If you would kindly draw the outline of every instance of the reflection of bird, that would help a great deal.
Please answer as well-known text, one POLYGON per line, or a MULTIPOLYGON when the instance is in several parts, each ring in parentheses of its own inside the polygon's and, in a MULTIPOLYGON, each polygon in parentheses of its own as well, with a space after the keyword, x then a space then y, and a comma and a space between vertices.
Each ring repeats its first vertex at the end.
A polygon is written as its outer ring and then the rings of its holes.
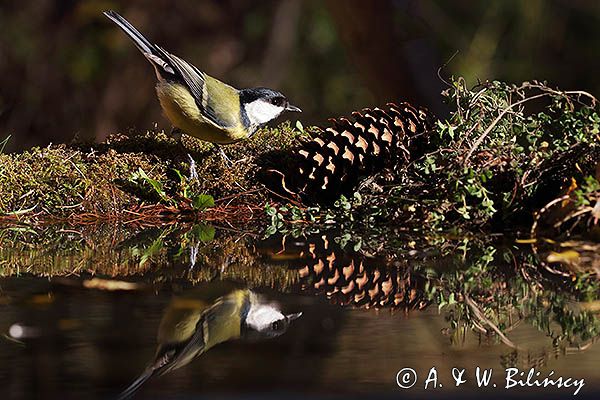
POLYGON ((289 326, 290 322, 300 317, 302 313, 284 315, 274 304, 265 303, 260 296, 241 285, 231 282, 211 282, 200 286, 180 296, 174 297, 165 312, 159 326, 157 341, 158 345, 154 360, 138 378, 120 395, 120 399, 130 398, 151 376, 161 375, 186 365, 196 357, 218 344, 237 338, 255 339, 276 337, 284 333, 289 326))
POLYGON ((248 138, 262 125, 276 118, 284 111, 300 111, 300 109, 290 104, 283 94, 267 88, 255 88, 238 90, 200 71, 193 65, 150 42, 124 18, 114 11, 106 11, 104 14, 122 29, 154 67, 158 81, 156 88, 161 107, 172 124, 186 133, 200 139, 219 144, 225 144, 248 138))

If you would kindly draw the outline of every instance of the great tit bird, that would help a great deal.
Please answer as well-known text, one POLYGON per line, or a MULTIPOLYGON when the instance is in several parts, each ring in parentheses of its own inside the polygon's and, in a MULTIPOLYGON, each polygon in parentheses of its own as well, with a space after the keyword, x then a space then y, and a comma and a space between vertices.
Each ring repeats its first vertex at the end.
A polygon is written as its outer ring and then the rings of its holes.
POLYGON ((123 17, 114 11, 107 11, 103 13, 122 29, 154 67, 158 81, 155 88, 163 111, 172 124, 185 133, 200 139, 217 144, 227 144, 251 137, 259 127, 276 118, 285 111, 302 111, 297 107, 291 105, 283 94, 268 88, 252 88, 238 90, 204 73, 193 65, 150 42, 123 17))
POLYGON ((165 312, 159 325, 157 339, 158 345, 154 359, 140 376, 120 395, 118 399, 128 399, 151 377, 161 375, 179 368, 189 363, 196 357, 218 344, 235 339, 259 339, 276 337, 286 332, 291 322, 300 317, 302 313, 284 315, 275 304, 268 303, 259 295, 238 283, 226 281, 213 281, 199 286, 172 299, 165 312))

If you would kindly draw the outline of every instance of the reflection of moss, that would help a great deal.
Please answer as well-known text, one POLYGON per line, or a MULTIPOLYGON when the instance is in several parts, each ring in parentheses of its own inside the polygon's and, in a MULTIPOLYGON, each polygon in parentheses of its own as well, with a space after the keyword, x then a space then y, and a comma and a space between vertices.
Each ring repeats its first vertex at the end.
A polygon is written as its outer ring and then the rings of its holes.
POLYGON ((448 331, 456 341, 472 330, 493 340, 500 331, 509 339, 502 338, 505 343, 521 349, 523 344, 511 342, 511 329, 522 322, 538 329, 552 340, 552 346, 562 349, 584 347, 600 334, 597 305, 600 294, 597 281, 586 274, 578 274, 574 280, 548 274, 535 255, 493 243, 491 238, 451 238, 437 237, 383 242, 379 238, 355 237, 351 240, 328 231, 309 237, 274 237, 261 241, 251 240, 246 236, 200 224, 172 224, 166 227, 144 229, 137 227, 98 225, 83 226, 75 230, 73 226, 14 227, 0 231, 0 277, 28 274, 47 277, 89 275, 150 282, 156 285, 176 283, 186 284, 221 279, 234 279, 255 287, 270 287, 282 292, 293 290, 325 297, 331 302, 345 306, 401 309, 406 312, 434 306, 445 312, 448 322, 448 331), (376 242, 382 245, 376 248, 370 245, 376 242))
MULTIPOLYGON (((124 211, 134 209, 144 202, 156 202, 161 200, 131 178, 141 168, 149 178, 158 182, 164 187, 166 194, 176 205, 186 198, 183 194, 204 193, 220 198, 259 188, 253 174, 257 169, 256 156, 269 151, 289 148, 299 134, 287 124, 283 124, 278 128, 260 130, 252 139, 224 147, 230 158, 237 161, 231 167, 226 165, 219 154, 209 144, 184 136, 183 147, 161 132, 149 132, 129 137, 121 135, 112 136, 105 143, 97 145, 52 145, 45 148, 34 148, 19 154, 0 154, 0 214, 20 213, 29 209, 29 214, 40 213, 60 217, 85 214, 108 215, 122 215, 124 211), (199 181, 190 181, 187 177, 190 163, 188 153, 195 159, 199 181), (184 178, 179 177, 175 170, 179 171, 184 178)), ((265 199, 265 195, 254 192, 251 197, 260 204, 265 199)))
MULTIPOLYGON (((599 298, 598 282, 585 274, 573 282, 547 274, 540 265, 538 260, 530 254, 516 252, 509 248, 481 247, 474 243, 465 243, 465 255, 470 254, 458 269, 430 275, 432 282, 428 287, 428 297, 441 309, 445 310, 452 339, 457 342, 463 341, 465 333, 471 330, 485 337, 496 338, 517 351, 530 350, 521 343, 512 341, 510 332, 523 322, 535 327, 549 339, 548 346, 555 351, 564 352, 587 348, 600 334, 600 317, 582 307, 580 311, 572 309, 576 304, 585 305, 581 301, 592 302, 599 298)), ((544 354, 538 361, 544 362, 550 354, 544 354)), ((457 256, 448 255, 448 264, 457 256)), ((508 365, 514 365, 514 361, 506 360, 508 365)))
MULTIPOLYGON (((55 226, 21 229, 5 228, 0 233, 0 276, 11 276, 19 274, 32 274, 38 276, 56 276, 85 273, 111 275, 120 274, 125 276, 143 272, 147 269, 147 265, 140 264, 140 258, 135 256, 133 247, 124 249, 116 245, 136 235, 137 229, 127 229, 106 225, 80 226, 77 230, 67 226, 55 226)), ((161 259, 157 257, 154 262, 166 262, 165 257, 161 259)))
POLYGON ((265 286, 286 290, 296 281, 297 272, 275 265, 265 265, 251 252, 249 242, 221 231, 214 240, 214 228, 204 225, 170 225, 161 229, 157 228, 145 229, 120 225, 105 225, 86 225, 75 228, 68 226, 51 226, 31 228, 26 227, 18 228, 13 227, 0 230, 0 278, 25 274, 48 277, 75 276, 88 274, 109 277, 125 277, 145 280, 157 283, 181 279, 197 283, 219 277, 240 280, 255 286, 265 286))

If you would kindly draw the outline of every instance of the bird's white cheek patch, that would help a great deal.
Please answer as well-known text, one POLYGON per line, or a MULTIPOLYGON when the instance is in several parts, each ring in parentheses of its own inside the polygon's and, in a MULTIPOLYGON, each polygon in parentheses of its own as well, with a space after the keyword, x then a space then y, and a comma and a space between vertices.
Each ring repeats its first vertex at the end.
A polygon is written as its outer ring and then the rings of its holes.
POLYGON ((246 113, 252 125, 260 125, 266 123, 279 116, 283 112, 283 108, 282 108, 261 100, 256 100, 252 102, 245 105, 246 113))
POLYGON ((274 321, 279 320, 284 318, 283 314, 278 310, 272 306, 268 305, 252 305, 249 311, 248 315, 246 319, 246 324, 252 328, 258 331, 262 331, 269 328, 274 321))

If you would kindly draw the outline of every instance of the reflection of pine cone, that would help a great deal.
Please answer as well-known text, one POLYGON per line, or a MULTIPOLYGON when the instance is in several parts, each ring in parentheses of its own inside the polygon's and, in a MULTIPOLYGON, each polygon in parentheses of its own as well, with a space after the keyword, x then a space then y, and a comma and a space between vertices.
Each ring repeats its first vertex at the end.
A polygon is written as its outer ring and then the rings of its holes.
POLYGON ((304 241, 288 240, 284 237, 282 241, 282 250, 276 253, 276 257, 285 259, 290 267, 296 269, 299 275, 299 283, 303 291, 326 296, 335 304, 346 305, 368 308, 387 308, 408 310, 425 308, 429 303, 424 296, 424 279, 405 270, 386 265, 382 260, 369 259, 356 252, 342 250, 333 240, 329 240, 324 234, 322 237, 312 237, 304 241))
POLYGON ((368 308, 387 308, 408 310, 425 308, 428 304, 419 285, 409 273, 403 274, 401 270, 366 266, 364 260, 352 259, 348 264, 336 263, 336 254, 332 252, 326 259, 316 259, 308 263, 298 271, 303 290, 317 294, 325 294, 333 303, 337 304, 368 308))
POLYGON ((309 202, 338 198, 340 194, 351 192, 358 182, 360 178, 377 172, 386 167, 404 165, 410 160, 421 155, 427 139, 427 133, 431 126, 430 117, 426 110, 416 108, 405 102, 398 105, 388 103, 388 109, 366 109, 352 114, 353 122, 343 117, 331 120, 334 126, 320 131, 318 136, 300 146, 289 160, 281 165, 266 171, 264 180, 266 185, 273 190, 285 196, 300 197, 309 202))

